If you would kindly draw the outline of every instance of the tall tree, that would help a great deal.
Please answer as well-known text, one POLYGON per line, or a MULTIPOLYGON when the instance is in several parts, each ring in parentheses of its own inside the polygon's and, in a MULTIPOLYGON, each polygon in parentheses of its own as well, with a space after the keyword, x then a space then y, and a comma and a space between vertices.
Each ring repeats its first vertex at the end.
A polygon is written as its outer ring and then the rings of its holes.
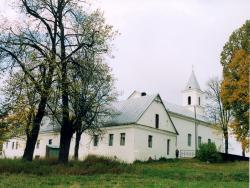
POLYGON ((101 58, 94 57, 90 60, 83 62, 78 62, 85 68, 80 71, 74 71, 74 74, 72 76, 72 80, 74 84, 72 85, 70 95, 70 105, 73 113, 76 120, 75 130, 76 134, 76 138, 74 154, 74 158, 78 160, 78 155, 79 145, 81 138, 82 133, 87 130, 88 132, 97 133, 101 132, 100 126, 104 124, 110 114, 111 115, 112 111, 110 107, 112 102, 115 100, 116 96, 113 85, 114 81, 110 72, 110 68, 105 64, 101 58))
POLYGON ((51 88, 53 83, 57 82, 57 86, 60 87, 62 106, 61 104, 62 118, 60 144, 59 161, 63 163, 68 161, 69 148, 71 139, 73 132, 69 117, 69 87, 70 83, 68 77, 69 65, 77 62, 74 60, 77 53, 82 52, 82 57, 87 57, 87 52, 92 51, 101 54, 107 53, 109 48, 109 41, 113 39, 112 27, 105 24, 105 20, 99 11, 95 11, 91 13, 85 12, 83 10, 84 3, 79 0, 58 0, 54 1, 48 0, 20 0, 20 6, 22 11, 25 15, 25 19, 16 27, 5 28, 3 23, 0 34, 0 57, 2 64, 2 69, 10 69, 14 67, 24 72, 27 77, 32 83, 39 94, 39 101, 36 113, 33 120, 32 125, 31 135, 27 142, 23 158, 27 160, 32 160, 34 150, 40 127, 41 121, 44 116, 47 103, 51 93, 51 88))
POLYGON ((57 18, 52 19, 48 11, 54 9, 51 5, 49 9, 43 5, 47 2, 43 1, 20 0, 20 6, 24 14, 25 19, 22 19, 21 22, 17 22, 15 26, 6 24, 2 24, 0 30, 0 50, 1 70, 4 71, 8 70, 11 72, 22 71, 25 75, 26 80, 32 83, 32 85, 38 94, 38 101, 37 110, 32 120, 32 127, 30 135, 27 140, 24 152, 23 159, 31 161, 33 157, 34 150, 40 127, 40 125, 45 113, 46 104, 49 96, 51 86, 53 81, 53 77, 57 52, 56 45, 57 47, 57 18))
POLYGON ((249 76, 250 58, 250 54, 247 54, 246 51, 241 49, 236 51, 232 60, 227 66, 227 70, 224 74, 224 79, 222 85, 222 92, 221 94, 224 99, 224 103, 228 105, 233 111, 234 119, 232 122, 231 127, 235 135, 237 140, 241 142, 242 146, 242 153, 244 157, 246 151, 249 147, 249 76))
POLYGON ((241 142, 242 145, 243 155, 245 155, 245 150, 247 150, 249 145, 249 77, 250 55, 250 21, 248 20, 244 25, 232 33, 228 41, 225 45, 221 54, 221 63, 223 66, 223 75, 222 90, 221 95, 223 99, 223 103, 227 106, 232 109, 232 113, 234 117, 234 121, 232 123, 232 128, 237 140, 241 142))
POLYGON ((222 104, 221 91, 221 81, 217 78, 211 78, 207 83, 207 90, 205 91, 206 95, 208 98, 207 109, 206 107, 207 111, 209 117, 214 120, 214 124, 222 130, 225 141, 225 153, 228 154, 228 142, 229 128, 231 117, 231 110, 225 107, 223 103, 222 104))

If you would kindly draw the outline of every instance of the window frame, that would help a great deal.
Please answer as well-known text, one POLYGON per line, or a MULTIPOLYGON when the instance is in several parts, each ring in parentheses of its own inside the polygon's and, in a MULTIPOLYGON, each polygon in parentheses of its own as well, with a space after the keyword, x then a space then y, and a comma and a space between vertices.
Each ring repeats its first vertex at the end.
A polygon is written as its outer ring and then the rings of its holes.
POLYGON ((109 134, 109 146, 113 146, 114 134, 109 134))
POLYGON ((202 137, 200 136, 198 136, 198 148, 202 143, 202 137))
POLYGON ((155 128, 158 129, 159 129, 159 114, 155 114, 155 128))
POLYGON ((188 146, 191 146, 192 144, 192 134, 190 133, 188 133, 188 146))
POLYGON ((99 142, 99 135, 94 135, 93 138, 93 146, 96 147, 98 146, 99 142))
POLYGON ((36 149, 39 149, 40 145, 40 140, 37 140, 36 147, 36 149))
POLYGON ((167 155, 171 154, 170 153, 170 141, 172 140, 168 139, 167 140, 167 155))
POLYGON ((192 103, 191 96, 188 96, 188 105, 191 105, 192 103))
POLYGON ((152 148, 153 140, 153 136, 152 135, 148 135, 148 147, 151 148, 152 148))
POLYGON ((126 138, 126 133, 120 133, 120 146, 125 146, 126 138))

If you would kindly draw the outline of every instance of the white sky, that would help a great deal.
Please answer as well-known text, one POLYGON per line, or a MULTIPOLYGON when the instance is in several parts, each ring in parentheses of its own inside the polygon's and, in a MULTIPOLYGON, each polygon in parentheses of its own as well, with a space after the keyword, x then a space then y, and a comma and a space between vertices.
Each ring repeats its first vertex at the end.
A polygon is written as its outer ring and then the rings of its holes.
POLYGON ((118 29, 121 34, 115 41, 116 50, 114 50, 115 59, 112 62, 113 71, 118 80, 117 85, 118 89, 123 91, 124 95, 122 98, 127 97, 134 89, 151 93, 159 93, 164 99, 181 105, 181 91, 185 86, 193 66, 198 80, 202 88, 205 89, 205 84, 208 79, 214 76, 221 76, 222 68, 220 64, 220 54, 225 43, 232 32, 243 24, 248 19, 250 19, 250 0, 237 0, 233 1, 225 0, 177 0, 100 0, 95 3, 104 11, 108 22, 118 29))
MULTIPOLYGON (((205 89, 205 84, 208 79, 214 76, 221 76, 222 68, 220 64, 220 54, 225 43, 232 32, 243 24, 248 19, 250 19, 250 0, 244 0, 177 0, 94 0, 93 5, 104 11, 108 23, 121 33, 114 42, 114 49, 113 54, 116 58, 108 60, 113 70, 113 72, 117 80, 116 84, 118 91, 124 94, 119 97, 123 99, 130 95, 134 90, 144 91, 148 93, 158 93, 166 100, 177 104, 181 104, 181 92, 185 85, 191 72, 193 65, 198 80, 202 89, 205 89)), ((14 18, 15 12, 8 6, 9 0, 0 0, 0 15, 10 18, 14 18)))
MULTIPOLYGON (((104 11, 108 23, 114 26, 121 34, 114 42, 115 48, 113 52, 115 58, 109 60, 111 66, 114 74, 117 80, 116 85, 118 90, 123 93, 121 99, 128 97, 133 90, 144 91, 148 93, 159 93, 163 98, 172 103, 181 104, 181 91, 185 86, 193 66, 198 80, 202 89, 205 89, 205 84, 208 79, 214 76, 222 76, 222 68, 220 64, 220 54, 225 43, 232 32, 243 24, 248 19, 250 19, 250 0, 244 0, 164 0, 95 0, 93 5, 104 11)), ((9 0, 0 0, 0 15, 10 18, 15 18, 14 11, 7 5, 9 0)))

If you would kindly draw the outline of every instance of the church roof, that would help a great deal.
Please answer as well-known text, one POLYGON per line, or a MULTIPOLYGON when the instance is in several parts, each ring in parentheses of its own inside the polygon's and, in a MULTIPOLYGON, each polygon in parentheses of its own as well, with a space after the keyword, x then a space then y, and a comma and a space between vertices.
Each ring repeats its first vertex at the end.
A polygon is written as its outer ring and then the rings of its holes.
POLYGON ((114 114, 108 122, 108 124, 125 124, 136 123, 147 108, 157 96, 158 95, 145 95, 147 96, 133 98, 129 98, 126 100, 113 103, 112 107, 114 110, 114 114))
MULTIPOLYGON (((114 114, 115 115, 111 116, 110 121, 108 121, 108 124, 118 125, 119 124, 127 124, 136 123, 147 108, 158 95, 145 95, 147 96, 135 97, 130 97, 126 100, 113 103, 112 107, 114 110, 114 114)), ((170 103, 166 101, 162 101, 165 107, 168 112, 194 119, 194 112, 191 111, 182 106, 170 103)), ((197 120, 209 123, 209 119, 207 117, 197 114, 196 116, 197 120)))
POLYGON ((194 89, 199 89, 200 91, 200 87, 195 75, 194 71, 192 69, 192 72, 190 76, 186 86, 185 89, 185 90, 194 89))
POLYGON ((178 134, 178 132, 171 119, 171 118, 168 113, 167 109, 164 104, 159 94, 154 94, 156 95, 150 95, 140 96, 136 95, 134 96, 130 95, 130 97, 126 100, 113 103, 112 108, 114 112, 109 121, 105 121, 107 126, 114 125, 120 125, 137 123, 140 118, 150 105, 156 98, 162 101, 163 105, 170 120, 176 133, 178 134))
MULTIPOLYGON (((167 109, 170 113, 175 113, 175 114, 183 116, 194 119, 195 117, 195 116, 194 112, 191 111, 182 106, 178 105, 165 101, 163 101, 167 109)), ((209 117, 208 119, 206 116, 201 116, 203 115, 196 114, 196 119, 200 121, 207 122, 205 123, 210 123, 209 117)))
MULTIPOLYGON (((111 105, 111 109, 113 110, 113 115, 106 120, 106 125, 113 125, 132 124, 137 122, 146 110, 150 105, 156 98, 157 97, 161 97, 157 94, 153 95, 149 95, 137 97, 130 97, 126 100, 115 102, 111 105)), ((178 115, 183 116, 194 119, 194 113, 191 111, 182 106, 170 103, 166 101, 162 101, 164 106, 165 106, 167 113, 174 113, 178 115)), ((49 120, 50 119, 46 119, 41 127, 40 131, 43 132, 60 130, 60 126, 55 124, 54 122, 49 120)), ((198 115, 197 113, 197 120, 198 120, 209 123, 209 119, 204 116, 198 115)))

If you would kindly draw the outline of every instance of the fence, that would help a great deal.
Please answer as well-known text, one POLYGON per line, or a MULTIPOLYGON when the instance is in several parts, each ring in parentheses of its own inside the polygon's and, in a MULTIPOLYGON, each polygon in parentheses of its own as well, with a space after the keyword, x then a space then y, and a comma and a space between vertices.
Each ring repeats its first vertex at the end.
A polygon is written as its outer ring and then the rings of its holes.
POLYGON ((180 158, 191 158, 195 157, 195 150, 180 150, 179 155, 180 158))

